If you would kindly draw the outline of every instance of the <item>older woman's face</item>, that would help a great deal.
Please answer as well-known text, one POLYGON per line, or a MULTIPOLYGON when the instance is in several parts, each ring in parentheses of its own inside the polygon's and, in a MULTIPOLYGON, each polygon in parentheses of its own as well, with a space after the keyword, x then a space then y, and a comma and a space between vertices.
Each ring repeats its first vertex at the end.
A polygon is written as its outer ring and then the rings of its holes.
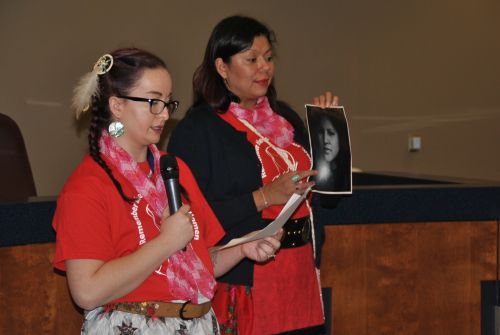
POLYGON ((265 36, 256 36, 251 47, 232 56, 229 63, 223 63, 219 72, 227 81, 228 86, 232 93, 239 97, 241 101, 240 104, 244 107, 250 108, 255 105, 257 98, 266 95, 269 86, 274 76, 274 68, 272 48, 268 40, 265 36))
POLYGON ((331 121, 325 118, 321 123, 318 131, 320 147, 324 155, 325 160, 329 162, 333 160, 338 154, 339 150, 339 146, 338 135, 337 131, 333 125, 331 121))

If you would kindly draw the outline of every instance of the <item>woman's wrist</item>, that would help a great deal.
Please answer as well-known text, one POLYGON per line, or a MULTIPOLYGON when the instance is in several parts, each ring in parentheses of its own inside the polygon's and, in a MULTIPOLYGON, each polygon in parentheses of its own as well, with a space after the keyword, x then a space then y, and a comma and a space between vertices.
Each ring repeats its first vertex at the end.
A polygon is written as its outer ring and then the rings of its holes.
POLYGON ((268 199, 263 189, 263 186, 252 193, 254 200, 255 205, 258 211, 262 211, 264 209, 268 208, 270 205, 268 201, 268 199))
POLYGON ((246 258, 246 257, 243 247, 244 249, 244 244, 241 244, 239 250, 239 254, 238 259, 239 257, 241 261, 242 260, 246 258))
POLYGON ((264 208, 268 208, 269 207, 269 203, 264 192, 263 187, 260 187, 262 188, 258 188, 260 189, 258 190, 262 198, 264 206, 264 208))

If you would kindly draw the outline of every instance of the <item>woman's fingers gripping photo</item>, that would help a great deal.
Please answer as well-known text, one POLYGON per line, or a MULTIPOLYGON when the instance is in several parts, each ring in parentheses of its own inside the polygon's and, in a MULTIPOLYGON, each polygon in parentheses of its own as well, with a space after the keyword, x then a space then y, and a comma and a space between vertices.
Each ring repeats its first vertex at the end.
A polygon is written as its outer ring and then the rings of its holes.
POLYGON ((329 108, 334 107, 339 105, 339 97, 334 95, 330 91, 326 91, 325 93, 319 96, 313 98, 313 104, 322 108, 329 108))

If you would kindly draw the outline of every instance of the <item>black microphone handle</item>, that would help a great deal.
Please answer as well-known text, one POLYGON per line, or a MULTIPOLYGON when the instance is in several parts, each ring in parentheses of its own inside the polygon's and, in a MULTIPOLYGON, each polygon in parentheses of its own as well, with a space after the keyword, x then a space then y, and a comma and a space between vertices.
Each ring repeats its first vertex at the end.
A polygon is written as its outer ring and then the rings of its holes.
MULTIPOLYGON (((170 215, 171 215, 177 212, 181 206, 182 205, 180 197, 179 184, 178 179, 174 178, 171 178, 164 180, 168 201, 170 215)), ((182 250, 182 251, 186 251, 186 247, 185 246, 182 250)))
POLYGON ((171 215, 177 212, 182 205, 180 196, 180 192, 179 183, 178 179, 172 178, 168 179, 166 179, 165 182, 166 191, 168 199, 169 211, 171 215))

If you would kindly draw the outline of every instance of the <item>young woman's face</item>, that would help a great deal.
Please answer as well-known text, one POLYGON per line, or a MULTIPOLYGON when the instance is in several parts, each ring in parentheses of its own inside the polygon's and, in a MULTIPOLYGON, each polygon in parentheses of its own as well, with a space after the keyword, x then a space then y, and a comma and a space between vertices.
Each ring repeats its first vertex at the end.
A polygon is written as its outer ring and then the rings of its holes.
POLYGON ((337 155, 339 151, 339 147, 338 134, 331 121, 325 118, 320 125, 318 133, 320 146, 324 155, 325 161, 331 162, 337 155))
MULTIPOLYGON (((118 138, 122 143, 137 149, 155 143, 159 142, 165 123, 169 117, 169 113, 166 107, 159 114, 155 115, 151 113, 151 106, 149 102, 145 101, 134 101, 122 98, 118 98, 121 104, 121 112, 118 119, 125 125, 125 132, 123 136, 118 138)), ((159 99, 168 102, 172 97, 172 81, 169 73, 163 68, 157 68, 155 69, 146 69, 134 87, 128 92, 127 96, 134 97, 152 99, 159 99)), ((160 106, 163 103, 159 102, 160 106)))
POLYGON ((228 87, 233 94, 240 98, 242 107, 253 107, 259 97, 266 95, 269 86, 274 76, 274 66, 272 49, 268 39, 264 36, 256 36, 251 47, 232 56, 229 63, 223 63, 220 57, 218 60, 219 64, 216 64, 219 74, 227 80, 228 87))

